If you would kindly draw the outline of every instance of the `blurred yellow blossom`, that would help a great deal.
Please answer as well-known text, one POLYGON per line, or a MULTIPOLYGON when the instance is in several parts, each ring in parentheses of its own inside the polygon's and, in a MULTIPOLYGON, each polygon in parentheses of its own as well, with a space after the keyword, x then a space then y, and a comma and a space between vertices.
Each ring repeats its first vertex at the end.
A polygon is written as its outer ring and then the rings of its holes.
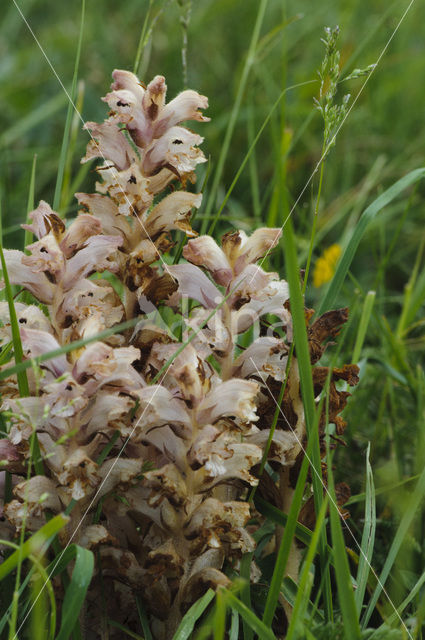
POLYGON ((313 279, 314 287, 318 288, 327 282, 331 280, 334 274, 336 265, 341 254, 341 246, 338 244, 333 244, 324 251, 322 255, 317 260, 314 268, 313 279))

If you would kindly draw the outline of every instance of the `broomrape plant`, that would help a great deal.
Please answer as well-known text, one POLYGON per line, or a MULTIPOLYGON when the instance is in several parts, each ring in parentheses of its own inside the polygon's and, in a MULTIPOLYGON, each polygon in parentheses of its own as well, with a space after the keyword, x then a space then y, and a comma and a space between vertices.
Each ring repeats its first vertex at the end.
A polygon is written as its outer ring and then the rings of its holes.
MULTIPOLYGON (((248 497, 252 486, 278 508, 289 509, 307 440, 296 352, 292 350, 293 330, 288 285, 277 273, 265 271, 258 263, 276 247, 282 231, 261 227, 248 236, 242 231, 230 231, 218 243, 209 235, 198 236, 189 223, 192 209, 201 207, 202 194, 184 190, 196 181, 195 168, 206 160, 199 146, 204 139, 181 125, 184 120, 209 121, 201 112, 209 106, 207 98, 187 89, 167 104, 165 79, 159 75, 146 87, 129 71, 115 70, 110 92, 103 99, 111 109, 104 123, 86 123, 92 137, 82 162, 100 157, 95 194, 76 193, 81 211, 69 225, 43 201, 30 215, 31 224, 21 225, 36 237, 25 251, 4 251, 9 281, 31 293, 33 304, 15 303, 24 358, 31 359, 87 338, 91 342, 27 370, 29 397, 20 397, 16 373, 0 382, 8 437, 0 440, 0 454, 13 485, 13 498, 0 503, 7 520, 1 535, 11 540, 24 527, 29 533, 39 530, 51 515, 67 511, 71 518, 59 535, 62 547, 71 541, 96 552, 97 564, 81 617, 86 638, 100 638, 101 599, 108 597, 108 615, 116 621, 108 638, 122 637, 118 623, 138 631, 136 596, 140 595, 147 610, 154 639, 171 639, 187 609, 209 589, 230 586, 230 572, 238 572, 241 555, 255 550, 254 534, 263 520, 248 497), (189 239, 178 264, 169 265, 174 231, 182 231, 189 239), (34 433, 40 452, 45 475, 29 469, 34 433), (127 320, 134 320, 134 326, 96 342, 97 334, 127 320), (274 421, 275 402, 284 384, 280 417, 274 421)), ((358 379, 355 364, 330 370, 317 364, 328 342, 348 319, 347 309, 339 309, 312 320, 311 309, 305 312, 316 402, 322 401, 319 428, 322 456, 326 423, 335 423, 337 440, 346 427, 341 415, 350 393, 337 389, 338 379, 354 386, 358 379)), ((0 303, 2 345, 13 340, 8 304, 0 303)), ((308 491, 299 521, 314 527, 314 511, 308 491)), ((293 578, 298 579, 299 551, 294 543, 288 568, 293 578)), ((58 601, 63 597, 60 584, 56 585, 58 601)))

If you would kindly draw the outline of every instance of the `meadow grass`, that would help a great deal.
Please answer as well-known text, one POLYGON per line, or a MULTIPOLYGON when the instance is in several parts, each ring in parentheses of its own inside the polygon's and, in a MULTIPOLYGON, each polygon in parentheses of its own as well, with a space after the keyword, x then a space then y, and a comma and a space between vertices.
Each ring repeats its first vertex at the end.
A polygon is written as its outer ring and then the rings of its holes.
MULTIPOLYGON (((194 227, 217 237, 232 228, 252 229, 259 225, 284 226, 282 244, 266 261, 289 282, 296 348, 309 441, 288 514, 281 512, 253 494, 257 510, 265 516, 264 543, 284 527, 274 554, 264 557, 258 552, 243 558, 231 589, 206 592, 188 611, 173 638, 278 638, 281 603, 289 601, 293 613, 285 636, 292 639, 423 638, 425 630, 424 463, 425 378, 423 369, 425 281, 423 227, 423 87, 425 8, 415 2, 324 159, 323 123, 312 99, 319 96, 323 27, 340 25, 341 75, 335 81, 335 105, 349 92, 354 99, 366 77, 350 78, 354 69, 375 63, 407 6, 351 0, 340 6, 328 1, 313 6, 306 2, 202 0, 128 2, 121 8, 111 1, 68 5, 30 0, 19 5, 68 91, 88 121, 102 116, 97 96, 105 94, 113 67, 137 69, 142 80, 163 72, 173 95, 187 83, 209 97, 208 166, 205 173, 204 203, 194 227), (360 364, 360 380, 344 413, 349 425, 344 435, 347 447, 328 454, 328 497, 324 495, 317 425, 320 416, 315 404, 304 316, 304 303, 319 314, 335 307, 349 306, 350 318, 335 347, 324 353, 324 365, 337 366, 340 361, 360 364), (311 275, 318 257, 334 242, 343 249, 331 280, 315 289, 311 275), (307 477, 311 477, 317 520, 313 531, 297 523, 307 477), (284 575, 294 536, 306 545, 298 586, 284 575), (350 519, 344 524, 336 507, 334 479, 351 485, 350 519), (249 585, 250 566, 255 559, 263 573, 260 583, 249 585), (304 285, 300 284, 299 269, 307 269, 304 285)), ((78 166, 87 141, 78 118, 12 2, 6 6, 0 32, 2 129, 0 134, 2 229, 2 246, 22 248, 25 234, 17 228, 40 198, 52 201, 63 216, 73 217, 77 207, 71 196, 94 182, 88 165, 78 166)), ((0 638, 85 638, 78 619, 93 572, 94 554, 72 543, 63 555, 56 534, 67 520, 57 516, 27 540, 24 529, 15 549, 7 550, 0 568, 0 638), (51 582, 61 574, 65 596, 58 621, 51 582), (48 597, 42 597, 41 584, 46 584, 48 597), (16 636, 33 603, 37 603, 16 636)), ((27 395, 26 370, 42 362, 23 361, 13 300, 17 293, 9 285, 2 253, 5 294, 10 306, 15 364, 7 361, 9 351, 3 348, 1 364, 15 367, 21 396, 27 395)), ((149 622, 140 600, 140 634, 105 616, 105 639, 108 626, 121 629, 122 637, 150 638, 149 622)), ((35 433, 31 448, 33 464, 43 469, 35 433)), ((71 351, 89 342, 81 341, 65 349, 71 351)))

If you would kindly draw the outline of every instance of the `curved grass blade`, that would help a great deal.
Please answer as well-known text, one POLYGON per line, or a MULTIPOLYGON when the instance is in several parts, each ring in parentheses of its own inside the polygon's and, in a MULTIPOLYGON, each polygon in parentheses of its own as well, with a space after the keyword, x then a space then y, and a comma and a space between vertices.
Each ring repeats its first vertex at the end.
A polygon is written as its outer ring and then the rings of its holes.
POLYGON ((75 544, 76 549, 75 558, 75 565, 73 569, 70 583, 66 590, 62 608, 62 616, 60 630, 55 640, 67 640, 72 634, 82 606, 85 599, 86 593, 92 578, 94 566, 94 556, 92 552, 75 544))
MULTIPOLYGON (((56 627, 56 603, 53 588, 49 578, 48 573, 41 563, 39 558, 33 554, 29 554, 28 559, 33 563, 33 567, 28 573, 27 577, 20 585, 16 597, 19 598, 32 577, 34 590, 38 581, 41 581, 42 585, 46 587, 49 597, 51 610, 50 615, 50 622, 47 640, 53 640, 56 627), (39 578, 34 580, 34 571, 36 568, 39 573, 39 578)), ((11 604, 2 618, 0 622, 0 634, 1 634, 11 614, 12 604, 11 604)), ((19 545, 3 539, 0 542, 1 544, 12 548, 19 553, 19 545)), ((34 638, 41 637, 34 633, 33 633, 34 638)), ((33 621, 33 630, 35 624, 33 621)))
POLYGON ((12 571, 15 569, 18 564, 27 558, 31 554, 39 554, 45 552, 55 536, 68 522, 70 519, 61 513, 50 520, 34 534, 17 550, 0 565, 0 581, 12 571))
POLYGON ((425 168, 420 168, 410 172, 385 191, 365 209, 353 231, 338 265, 334 276, 317 312, 318 316, 332 307, 341 288, 349 269, 359 244, 369 224, 383 208, 398 196, 404 190, 424 177, 425 177, 425 168))
POLYGON ((410 603, 418 594, 420 590, 425 583, 425 571, 420 577, 408 595, 399 606, 396 611, 388 617, 382 627, 390 626, 396 622, 396 620, 399 620, 399 617, 410 603))
POLYGON ((211 589, 208 590, 197 602, 192 605, 183 618, 172 640, 187 640, 194 629, 197 622, 215 596, 215 592, 211 589))

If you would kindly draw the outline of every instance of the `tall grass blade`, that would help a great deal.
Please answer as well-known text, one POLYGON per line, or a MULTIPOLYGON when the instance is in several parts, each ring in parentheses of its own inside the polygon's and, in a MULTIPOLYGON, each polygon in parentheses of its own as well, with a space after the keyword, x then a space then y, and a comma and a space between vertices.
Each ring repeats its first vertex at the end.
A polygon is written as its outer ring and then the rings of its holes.
POLYGON ((358 570, 356 579, 357 587, 355 594, 355 600, 358 615, 360 615, 368 581, 369 569, 373 554, 376 526, 376 502, 373 475, 369 457, 370 455, 370 444, 369 442, 366 454, 366 486, 364 526, 361 543, 361 547, 362 553, 360 553, 358 570))
MULTIPOLYGON (((283 243, 285 255, 286 274, 290 290, 291 312, 293 320, 294 338, 305 417, 308 441, 312 443, 311 451, 312 473, 312 479, 314 494, 314 502, 316 514, 320 512, 323 499, 323 489, 322 472, 318 430, 316 426, 316 413, 312 375, 305 317, 304 304, 300 283, 300 275, 297 261, 293 228, 291 219, 288 219, 283 236, 283 243)), ((323 530, 320 542, 321 570, 324 581, 324 608, 328 620, 332 620, 332 600, 330 579, 326 548, 326 532, 323 530)))
POLYGON ((332 539, 334 554, 335 571, 340 607, 344 624, 345 634, 346 640, 359 640, 361 635, 352 582, 341 524, 341 517, 337 506, 334 485, 331 459, 328 463, 328 485, 331 498, 330 511, 330 516, 332 539))
POLYGON ((216 603, 214 615, 214 621, 213 640, 224 640, 225 635, 226 619, 226 612, 227 610, 226 603, 223 592, 219 589, 216 594, 216 603))
POLYGON ((366 296, 364 303, 356 337, 356 339, 353 351, 352 362, 356 363, 359 361, 371 315, 376 295, 376 291, 369 291, 366 296))
POLYGON ((215 596, 215 592, 211 589, 207 589, 209 590, 195 603, 191 607, 185 615, 182 620, 172 640, 187 640, 190 636, 195 627, 195 625, 215 596))
MULTIPOLYGON (((8 275, 7 267, 2 246, 0 246, 0 257, 3 274, 4 285, 6 297, 8 305, 14 353, 16 365, 23 364, 23 351, 16 312, 14 304, 12 287, 11 287, 8 275)), ((19 393, 21 397, 27 397, 29 394, 29 387, 26 373, 23 369, 22 371, 17 372, 17 377, 19 393)))
POLYGON ((287 633, 286 640, 294 640, 297 636, 298 631, 302 631, 304 624, 303 617, 307 607, 311 590, 312 584, 309 579, 310 575, 310 569, 313 563, 325 518, 327 508, 328 500, 324 499, 322 506, 317 518, 316 524, 303 566, 299 582, 297 595, 294 604, 290 624, 287 633))
POLYGON ((75 562, 70 583, 66 589, 62 609, 61 627, 55 640, 68 640, 74 630, 82 606, 89 586, 92 578, 94 566, 94 556, 92 552, 75 544, 76 549, 75 556, 75 562))
POLYGON ((334 276, 317 312, 319 315, 333 306, 347 274, 359 244, 367 228, 381 210, 392 201, 407 188, 421 179, 425 176, 425 168, 420 168, 410 172, 385 191, 365 209, 351 235, 336 269, 334 276))
MULTIPOLYGON (((240 593, 242 601, 248 609, 251 609, 251 601, 250 578, 250 570, 253 557, 253 552, 245 553, 242 557, 240 565, 240 575, 244 581, 240 593)), ((253 640, 253 634, 252 630, 244 618, 243 621, 243 632, 244 640, 253 640)))
POLYGON ((363 626, 367 626, 376 604, 391 570, 396 558, 405 539, 408 531, 418 510, 424 499, 425 493, 425 468, 423 470, 415 488, 412 492, 407 506, 401 520, 395 536, 385 561, 384 566, 379 577, 379 581, 371 598, 368 607, 362 620, 363 626))

